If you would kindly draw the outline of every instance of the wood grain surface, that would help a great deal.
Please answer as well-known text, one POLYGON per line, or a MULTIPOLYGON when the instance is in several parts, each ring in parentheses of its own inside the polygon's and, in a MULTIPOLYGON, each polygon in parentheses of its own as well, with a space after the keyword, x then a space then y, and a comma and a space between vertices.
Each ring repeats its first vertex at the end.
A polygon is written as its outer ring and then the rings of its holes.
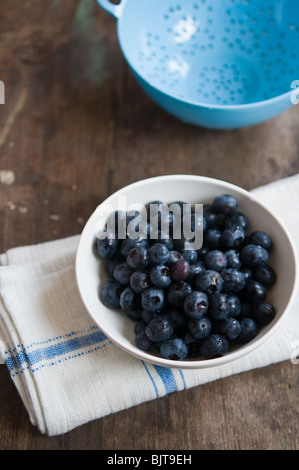
MULTIPOLYGON (((15 246, 37 243, 80 233, 87 219, 98 204, 114 191, 129 183, 151 176, 182 173, 209 176, 223 179, 248 189, 297 173, 299 169, 299 110, 296 106, 273 120, 255 127, 231 131, 211 131, 184 124, 162 111, 148 98, 135 82, 121 54, 117 38, 115 20, 100 9, 94 0, 0 0, 0 78, 5 84, 5 105, 0 105, 0 168, 2 176, 0 186, 0 252, 15 246)), ((242 450, 266 449, 294 450, 299 448, 298 428, 299 394, 298 365, 287 362, 233 376, 149 402, 86 424, 64 435, 52 437, 43 436, 30 424, 27 413, 5 366, 0 364, 0 450, 27 450, 158 449, 189 450, 193 449, 242 450)))

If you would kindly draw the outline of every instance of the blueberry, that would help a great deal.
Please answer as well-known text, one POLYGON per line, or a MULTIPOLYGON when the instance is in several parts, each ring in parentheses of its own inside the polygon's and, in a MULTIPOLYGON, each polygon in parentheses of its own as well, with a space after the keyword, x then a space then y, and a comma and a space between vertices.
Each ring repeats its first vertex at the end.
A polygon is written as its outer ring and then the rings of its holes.
POLYGON ((150 279, 153 285, 160 288, 165 288, 169 286, 170 286, 171 282, 170 271, 169 267, 168 267, 164 265, 156 265, 151 268, 150 273, 150 279))
POLYGON ((252 273, 255 279, 266 287, 271 287, 276 281, 276 274, 272 267, 268 266, 270 265, 265 264, 256 268, 254 268, 252 273))
POLYGON ((135 341, 136 345, 140 350, 147 351, 152 347, 153 343, 146 335, 145 331, 142 331, 135 335, 135 341))
POLYGON ((119 262, 115 267, 113 272, 113 276, 116 281, 123 285, 129 285, 130 281, 131 274, 133 273, 133 269, 128 265, 126 261, 122 261, 124 262, 119 262))
POLYGON ((131 320, 135 322, 138 321, 139 321, 143 318, 141 317, 142 309, 139 305, 138 305, 127 308, 128 309, 124 310, 125 315, 131 320))
POLYGON ((250 234, 248 238, 248 243, 253 244, 261 246, 266 250, 270 250, 273 244, 272 239, 268 234, 263 231, 257 230, 250 234))
POLYGON ((228 317, 224 319, 217 322, 215 331, 219 334, 223 336, 228 340, 233 340, 237 338, 240 335, 241 331, 241 327, 240 322, 236 319, 232 317, 228 316, 228 317))
POLYGON ((217 214, 227 215, 237 210, 238 206, 238 200, 233 196, 229 194, 224 194, 216 197, 213 202, 212 205, 214 212, 219 213, 217 214))
POLYGON ((197 233, 201 232, 199 231, 204 231, 207 227, 207 223, 205 218, 200 214, 193 212, 191 214, 187 214, 183 216, 182 220, 182 224, 184 236, 187 233, 192 232, 192 234, 197 233))
POLYGON ((143 271, 135 271, 131 274, 130 281, 130 286, 133 291, 138 294, 140 294, 147 288, 151 286, 150 278, 148 273, 143 271))
POLYGON ((172 251, 169 251, 169 256, 166 263, 167 266, 170 267, 178 261, 183 259, 183 254, 178 251, 174 250, 170 250, 172 251))
POLYGON ((190 273, 190 264, 186 261, 184 259, 176 262, 171 268, 170 274, 172 279, 175 281, 185 281, 188 277, 190 273))
POLYGON ((182 281, 178 281, 180 282, 176 282, 172 283, 168 290, 167 296, 168 302, 172 305, 176 307, 181 307, 183 304, 185 298, 188 294, 192 292, 192 289, 190 284, 186 282, 182 281))
POLYGON ((164 309, 165 303, 165 295, 163 289, 158 288, 154 287, 150 287, 143 292, 142 291, 141 298, 141 302, 143 309, 148 311, 151 312, 159 312, 164 309))
POLYGON ((183 311, 173 309, 175 310, 172 310, 168 313, 166 315, 168 319, 173 327, 174 328, 183 328, 186 326, 186 322, 187 320, 185 315, 183 311))
POLYGON ((194 338, 200 340, 208 336, 211 332, 212 328, 212 324, 209 318, 205 316, 199 319, 190 319, 188 322, 188 327, 189 331, 194 338))
POLYGON ((187 279, 188 282, 192 282, 195 278, 197 274, 204 272, 205 269, 204 264, 202 261, 198 261, 197 263, 193 264, 190 265, 190 271, 189 275, 187 279))
POLYGON ((173 250, 174 248, 174 243, 172 237, 167 233, 166 233, 159 230, 157 231, 155 231, 151 232, 151 240, 155 243, 160 243, 164 245, 169 249, 167 250, 173 250))
POLYGON ((97 253, 101 258, 110 259, 114 258, 116 255, 118 250, 119 242, 114 233, 107 231, 104 238, 97 238, 96 243, 96 249, 97 253))
POLYGON ((237 248, 244 242, 245 238, 245 232, 243 228, 239 227, 233 227, 229 228, 226 228, 222 233, 221 240, 224 247, 233 249, 237 248))
POLYGON ((219 271, 226 268, 228 263, 228 260, 226 256, 222 251, 218 250, 212 250, 206 255, 205 260, 206 266, 208 270, 212 270, 219 271))
POLYGON ((200 318, 206 314, 209 306, 209 301, 207 295, 202 292, 197 291, 193 291, 185 297, 184 302, 184 311, 187 316, 191 318, 199 319, 200 318))
POLYGON ((228 302, 229 306, 229 310, 228 315, 233 317, 237 316, 241 313, 242 309, 242 305, 241 301, 238 296, 234 295, 227 295, 228 302))
POLYGON ((198 260, 198 254, 196 250, 194 250, 190 249, 190 250, 185 249, 182 251, 182 255, 185 260, 191 265, 191 264, 195 264, 198 260))
POLYGON ((145 331, 146 335, 151 341, 156 342, 162 342, 168 340, 172 336, 173 332, 173 328, 166 316, 162 315, 158 315, 158 316, 152 319, 147 325, 145 331))
POLYGON ((212 250, 208 247, 204 245, 198 250, 197 249, 198 259, 201 261, 203 261, 208 253, 208 252, 212 250))
POLYGON ((229 214, 224 217, 223 224, 224 228, 231 228, 237 226, 242 228, 246 232, 248 228, 249 224, 247 216, 240 212, 236 211, 229 214))
POLYGON ((239 343, 246 343, 254 339, 257 334, 258 330, 256 322, 251 318, 243 318, 240 323, 241 329, 240 335, 235 340, 239 343))
POLYGON ((131 268, 136 269, 141 269, 147 266, 149 262, 148 250, 141 246, 140 247, 136 247, 131 249, 128 254, 127 259, 127 263, 131 268))
POLYGON ((213 249, 220 249, 221 247, 222 232, 217 228, 209 228, 205 231, 203 241, 204 239, 204 243, 208 248, 213 249))
POLYGON ((220 218, 221 216, 214 211, 212 204, 205 204, 203 207, 203 215, 206 221, 207 227, 208 228, 212 227, 217 225, 220 220, 220 218))
POLYGON ((104 285, 101 292, 101 298, 104 305, 109 308, 114 309, 120 308, 120 300, 124 287, 119 282, 112 280, 108 280, 104 285))
POLYGON ((205 338, 202 342, 200 348, 200 352, 203 357, 207 359, 212 359, 221 357, 225 355, 228 351, 229 344, 227 339, 223 336, 218 334, 212 334, 205 338))
POLYGON ((113 278, 113 274, 115 266, 119 263, 119 260, 116 258, 112 258, 114 259, 106 259, 104 267, 106 273, 109 278, 113 278))
POLYGON ((262 246, 253 244, 247 244, 242 250, 240 255, 242 263, 246 266, 250 268, 257 267, 267 263, 269 256, 268 252, 262 246))
POLYGON ((196 289, 196 290, 201 291, 207 294, 208 296, 221 291, 223 286, 223 280, 221 275, 217 271, 211 270, 206 270, 205 272, 198 274, 195 278, 194 284, 196 289))
POLYGON ((143 331, 144 333, 146 325, 142 319, 137 321, 136 322, 134 326, 134 331, 136 335, 141 332, 143 331))
POLYGON ((231 249, 224 252, 227 259, 227 267, 230 268, 236 269, 240 269, 242 265, 239 254, 235 249, 231 249))
POLYGON ((147 325, 151 320, 160 314, 160 312, 149 312, 143 309, 141 313, 141 318, 143 322, 147 325))
POLYGON ((137 307, 139 307, 139 303, 140 305, 138 294, 135 293, 130 287, 126 287, 122 292, 120 298, 120 306, 124 311, 133 309, 133 310, 137 307))
POLYGON ((172 338, 162 343, 160 348, 160 352, 163 358, 169 359, 172 360, 180 361, 184 359, 188 356, 188 348, 185 342, 180 338, 172 338))
POLYGON ((209 297, 209 312, 212 317, 213 318, 217 320, 226 318, 230 310, 230 306, 226 295, 221 293, 216 293, 209 297))
POLYGON ((255 304, 263 302, 266 298, 267 294, 267 288, 257 281, 251 279, 246 282, 246 285, 244 289, 244 295, 245 299, 248 303, 255 304))
POLYGON ((169 257, 169 251, 166 245, 165 245, 161 243, 154 243, 149 249, 149 257, 151 262, 157 264, 162 264, 164 265, 167 261, 169 257))
POLYGON ((252 279, 253 275, 252 270, 249 268, 245 266, 240 266, 242 267, 238 270, 245 276, 246 280, 246 281, 250 279, 252 279))
POLYGON ((276 313, 275 309, 273 305, 269 303, 262 303, 254 306, 253 308, 251 317, 258 323, 263 326, 264 326, 271 322, 274 318, 276 313))
POLYGON ((120 246, 120 252, 123 257, 127 258, 128 255, 131 249, 138 247, 148 248, 148 240, 140 238, 136 238, 138 239, 127 238, 123 240, 120 246))
POLYGON ((233 293, 241 291, 244 287, 246 283, 246 279, 244 275, 242 272, 236 269, 229 268, 220 272, 223 280, 223 289, 227 292, 233 293))

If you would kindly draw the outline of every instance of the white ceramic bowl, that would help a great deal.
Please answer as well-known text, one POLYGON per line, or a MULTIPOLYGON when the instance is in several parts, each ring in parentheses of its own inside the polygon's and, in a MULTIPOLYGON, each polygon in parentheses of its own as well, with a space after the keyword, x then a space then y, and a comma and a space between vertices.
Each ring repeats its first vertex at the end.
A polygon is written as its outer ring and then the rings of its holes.
POLYGON ((188 175, 172 175, 152 178, 140 181, 125 187, 113 194, 97 208, 88 221, 82 233, 79 243, 76 260, 76 274, 79 291, 86 308, 94 321, 111 341, 127 352, 144 361, 167 367, 195 369, 222 365, 238 359, 261 345, 278 329, 290 309, 295 295, 297 280, 297 269, 295 249, 292 240, 276 216, 263 206, 248 192, 234 185, 222 181, 204 177, 188 175), (178 361, 165 359, 157 355, 142 351, 135 346, 134 323, 120 310, 111 311, 102 304, 99 294, 103 285, 107 280, 102 263, 95 255, 93 249, 99 224, 103 226, 106 219, 101 214, 103 204, 109 204, 116 210, 118 206, 118 200, 119 196, 125 196, 128 206, 135 203, 145 204, 154 200, 161 200, 167 204, 178 199, 190 203, 204 203, 211 202, 216 196, 225 193, 230 193, 239 200, 239 210, 247 215, 250 224, 249 232, 257 229, 266 231, 272 238, 274 246, 272 250, 269 263, 277 273, 277 280, 274 286, 269 290, 267 298, 276 308, 276 315, 274 320, 269 324, 261 329, 255 339, 248 343, 239 347, 222 357, 208 360, 188 360, 178 361))

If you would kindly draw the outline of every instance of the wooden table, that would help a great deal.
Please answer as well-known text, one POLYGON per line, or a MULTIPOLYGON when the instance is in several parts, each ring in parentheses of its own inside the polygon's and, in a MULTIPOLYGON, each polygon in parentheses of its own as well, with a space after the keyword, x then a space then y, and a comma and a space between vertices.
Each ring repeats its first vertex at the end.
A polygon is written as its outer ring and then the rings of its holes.
MULTIPOLYGON (((225 132, 205 130, 181 123, 158 108, 137 85, 122 57, 118 44, 114 19, 101 10, 94 0, 2 0, 0 7, 0 78, 5 84, 6 104, 0 106, 0 170, 11 170, 2 174, 0 189, 0 252, 15 246, 35 243, 78 234, 95 207, 110 194, 124 185, 151 176, 182 173, 209 176, 223 179, 249 189, 297 173, 299 169, 299 110, 296 106, 270 122, 251 128, 225 132)), ((168 450, 215 449, 299 449, 298 429, 299 391, 298 366, 288 361, 237 375, 168 396, 89 423, 64 435, 52 437, 43 436, 30 423, 25 409, 4 364, 0 366, 0 449, 131 449, 168 450)))

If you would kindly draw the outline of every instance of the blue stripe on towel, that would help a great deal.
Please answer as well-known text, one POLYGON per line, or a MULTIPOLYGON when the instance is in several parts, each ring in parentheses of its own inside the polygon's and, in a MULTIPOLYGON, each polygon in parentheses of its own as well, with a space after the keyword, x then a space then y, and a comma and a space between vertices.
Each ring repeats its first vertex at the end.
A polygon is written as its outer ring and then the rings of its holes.
POLYGON ((169 369, 161 366, 155 365, 154 366, 154 367, 158 374, 161 379, 165 389, 166 394, 176 391, 177 391, 177 384, 174 377, 173 372, 169 369))
POLYGON ((28 352, 25 347, 17 352, 17 353, 6 358, 5 362, 9 370, 11 371, 20 367, 24 364, 31 366, 35 365, 43 361, 53 360, 60 356, 71 353, 95 344, 102 342, 108 338, 100 331, 74 338, 44 347, 28 352))

